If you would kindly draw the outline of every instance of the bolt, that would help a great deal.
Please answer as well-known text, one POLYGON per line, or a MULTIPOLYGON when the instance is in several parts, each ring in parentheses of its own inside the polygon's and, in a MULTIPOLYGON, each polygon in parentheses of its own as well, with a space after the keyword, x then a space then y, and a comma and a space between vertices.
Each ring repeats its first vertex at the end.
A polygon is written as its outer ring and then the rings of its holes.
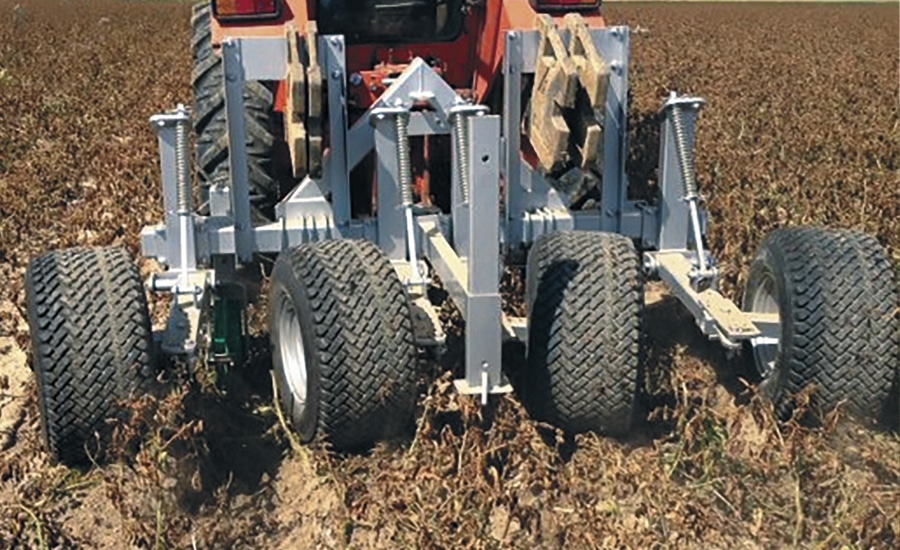
POLYGON ((382 113, 380 113, 376 115, 376 119, 380 121, 385 119, 385 115, 382 113))
POLYGON ((341 71, 338 69, 336 69, 332 71, 331 75, 333 79, 339 79, 341 76, 341 71))
POLYGON ((611 30, 611 34, 613 38, 619 39, 621 34, 619 30, 616 28, 615 28, 611 30))
POLYGON ((340 41, 337 37, 333 37, 330 39, 330 43, 335 46, 339 46, 340 45, 340 41))
POLYGON ((354 86, 358 86, 362 84, 363 80, 362 76, 358 73, 353 73, 350 77, 350 84, 354 86))
POLYGON ((517 38, 517 33, 513 32, 509 32, 508 35, 509 40, 516 40, 517 38))

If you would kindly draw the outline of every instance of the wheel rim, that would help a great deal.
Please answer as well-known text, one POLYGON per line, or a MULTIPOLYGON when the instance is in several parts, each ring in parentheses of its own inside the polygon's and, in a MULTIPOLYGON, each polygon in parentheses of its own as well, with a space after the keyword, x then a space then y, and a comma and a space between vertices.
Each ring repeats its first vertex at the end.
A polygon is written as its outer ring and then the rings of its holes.
POLYGON ((289 390, 294 399, 293 409, 295 413, 302 414, 307 402, 308 374, 305 350, 298 314, 289 296, 285 292, 281 294, 278 319, 279 351, 283 373, 289 390))
MULTIPOLYGON (((776 368, 778 358, 781 348, 780 338, 774 338, 767 336, 762 336, 755 338, 751 338, 750 341, 753 351, 755 365, 762 379, 765 380, 771 377, 776 368)), ((750 311, 757 313, 778 314, 778 334, 781 334, 781 317, 775 287, 775 279, 769 274, 765 274, 751 293, 750 301, 750 311)))

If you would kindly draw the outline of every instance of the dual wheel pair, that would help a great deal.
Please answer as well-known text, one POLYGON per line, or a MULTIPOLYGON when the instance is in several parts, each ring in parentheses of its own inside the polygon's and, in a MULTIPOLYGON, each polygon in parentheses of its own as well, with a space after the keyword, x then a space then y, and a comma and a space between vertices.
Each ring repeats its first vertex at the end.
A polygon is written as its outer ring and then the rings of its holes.
MULTIPOLYGON (((751 266, 742 302, 743 311, 779 314, 780 338, 753 338, 746 349, 751 381, 758 382, 761 395, 771 400, 781 420, 794 414, 797 395, 811 388, 808 415, 816 421, 838 408, 864 421, 897 422, 900 375, 900 310, 895 275, 885 250, 871 235, 853 231, 799 227, 773 231, 763 242, 751 266)), ((595 431, 612 435, 625 435, 637 420, 644 378, 643 277, 631 240, 618 235, 565 231, 545 236, 535 243, 529 256, 527 294, 530 315, 528 371, 524 378, 524 400, 534 414, 570 431, 595 431)))
MULTIPOLYGON (((389 262, 373 244, 361 241, 332 241, 298 247, 282 254, 273 269, 270 297, 270 327, 280 403, 305 442, 322 435, 337 448, 355 448, 405 431, 412 418, 421 381, 407 294, 389 262)), ((871 237, 855 232, 797 228, 776 231, 766 239, 751 268, 744 300, 745 310, 779 314, 782 334, 778 342, 756 341, 751 350, 763 394, 772 399, 780 415, 790 415, 794 396, 812 383, 815 409, 824 414, 839 404, 866 418, 885 413, 900 362, 900 323, 895 279, 884 249, 871 237)), ((620 436, 629 430, 639 409, 645 351, 643 336, 643 278, 638 254, 629 238, 605 233, 561 232, 540 237, 529 254, 526 299, 530 315, 528 361, 517 388, 532 415, 573 432, 590 431, 620 436)), ((145 292, 137 269, 123 249, 99 248, 52 252, 32 260, 26 272, 26 296, 44 437, 51 453, 65 463, 83 462, 124 401, 153 390, 156 364, 145 292)))
MULTIPOLYGON (((386 258, 370 243, 358 241, 335 241, 297 247, 281 255, 274 268, 270 295, 273 356, 281 403, 305 442, 322 433, 337 447, 349 448, 404 430, 414 408, 418 385, 417 355, 406 291, 386 258)), ((33 259, 26 270, 26 299, 43 434, 49 452, 62 463, 77 464, 99 455, 110 431, 109 421, 124 414, 122 404, 158 389, 156 351, 153 341, 146 294, 138 270, 126 251, 117 247, 54 251, 33 259)))

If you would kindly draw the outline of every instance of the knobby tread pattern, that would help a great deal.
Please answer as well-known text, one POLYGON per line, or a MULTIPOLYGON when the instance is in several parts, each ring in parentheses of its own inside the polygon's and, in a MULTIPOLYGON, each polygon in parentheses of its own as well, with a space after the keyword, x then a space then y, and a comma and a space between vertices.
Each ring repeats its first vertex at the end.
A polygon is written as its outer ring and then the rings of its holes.
MULTIPOLYGON (((213 50, 210 22, 212 16, 210 2, 204 1, 194 5, 191 19, 192 37, 191 43, 194 68, 192 82, 194 97, 194 128, 197 139, 196 147, 200 185, 205 201, 209 186, 218 181, 227 181, 230 172, 225 108, 224 69, 221 56, 213 50)), ((265 219, 274 219, 274 205, 280 197, 278 181, 274 176, 273 158, 276 139, 272 130, 272 115, 274 107, 274 96, 261 82, 246 82, 244 91, 246 138, 249 167, 249 183, 250 199, 256 216, 265 219)))
POLYGON ((598 232, 564 231, 540 236, 529 253, 526 292, 529 315, 528 372, 525 378, 525 400, 533 415, 571 432, 593 431, 614 436, 626 435, 635 420, 644 355, 643 322, 643 282, 639 258, 632 242, 624 236, 598 232))
POLYGON ((336 240, 296 247, 284 256, 307 294, 314 317, 317 362, 319 371, 317 432, 324 435, 337 449, 351 449, 366 445, 408 424, 413 414, 417 392, 417 358, 408 296, 391 264, 376 246, 366 241, 336 240))
MULTIPOLYGON (((809 385, 814 385, 813 412, 820 417, 842 404, 851 414, 867 419, 879 417, 886 403, 900 358, 900 320, 894 315, 898 304, 898 293, 893 271, 885 251, 873 237, 862 232, 808 227, 775 230, 765 240, 751 270, 748 291, 755 283, 755 275, 767 268, 782 284, 786 296, 777 297, 782 314, 783 338, 776 370, 784 373, 784 384, 777 384, 777 376, 762 382, 764 392, 772 398, 780 415, 787 418, 793 411, 793 397, 809 385)), ((745 293, 745 309, 749 307, 745 293)))
POLYGON ((33 259, 26 270, 26 297, 33 351, 34 368, 38 382, 43 431, 48 450, 61 462, 75 464, 85 461, 85 446, 95 444, 95 432, 105 436, 107 419, 117 416, 119 400, 132 398, 149 389, 154 378, 150 323, 145 293, 138 271, 125 250, 116 248, 58 250, 33 259))

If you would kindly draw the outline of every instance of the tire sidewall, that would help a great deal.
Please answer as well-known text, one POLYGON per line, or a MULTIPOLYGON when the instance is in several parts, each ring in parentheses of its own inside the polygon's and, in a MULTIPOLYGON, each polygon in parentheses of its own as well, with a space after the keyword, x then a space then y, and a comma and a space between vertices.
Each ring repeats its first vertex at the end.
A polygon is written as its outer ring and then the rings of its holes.
MULTIPOLYGON (((48 422, 48 412, 46 402, 44 376, 45 368, 43 355, 40 351, 40 343, 37 336, 39 324, 34 307, 27 307, 32 355, 32 362, 37 388, 41 435, 47 449, 55 448, 51 443, 48 422)), ((29 306, 35 302, 37 297, 34 290, 34 283, 31 271, 31 265, 26 272, 26 302, 29 306)))
POLYGON ((765 280, 770 278, 774 283, 775 300, 778 305, 781 325, 780 346, 773 370, 768 376, 764 376, 754 354, 752 347, 748 345, 750 369, 758 382, 760 393, 780 406, 785 394, 790 376, 790 370, 787 360, 792 343, 791 338, 793 331, 793 319, 791 297, 791 290, 782 258, 765 243, 751 265, 743 298, 743 310, 752 312, 752 298, 765 280))
POLYGON ((303 442, 311 441, 316 433, 319 404, 319 375, 320 368, 316 350, 315 326, 313 320, 312 310, 305 287, 297 279, 287 259, 282 257, 277 261, 272 273, 270 328, 272 347, 273 366, 276 378, 276 384, 282 408, 289 415, 294 427, 299 433, 303 442), (302 411, 296 411, 294 405, 296 399, 286 378, 285 364, 280 351, 281 337, 278 320, 282 314, 285 300, 290 300, 296 312, 303 342, 303 350, 307 368, 307 389, 306 404, 302 411))

